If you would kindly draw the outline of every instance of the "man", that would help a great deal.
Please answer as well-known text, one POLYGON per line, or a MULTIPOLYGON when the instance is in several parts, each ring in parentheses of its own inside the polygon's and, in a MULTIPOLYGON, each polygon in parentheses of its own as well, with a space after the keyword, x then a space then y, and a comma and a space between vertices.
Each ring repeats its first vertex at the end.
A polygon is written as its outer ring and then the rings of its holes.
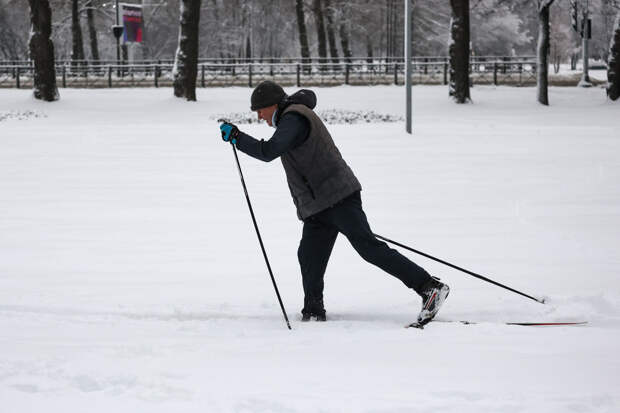
POLYGON ((302 312, 302 321, 326 321, 326 314, 323 301, 324 275, 330 255, 338 233, 344 234, 361 257, 399 279, 408 287, 416 291, 422 298, 422 310, 418 317, 418 323, 423 326, 434 317, 448 295, 449 287, 406 258, 373 235, 362 207, 360 183, 342 157, 323 122, 312 110, 316 104, 316 95, 311 91, 302 89, 289 97, 279 85, 266 80, 257 86, 251 95, 251 110, 257 112, 259 120, 264 120, 277 130, 268 141, 258 140, 242 132, 232 123, 222 123, 220 127, 223 139, 236 145, 239 150, 257 159, 268 162, 280 156, 299 219, 303 221, 303 232, 298 251, 305 297, 302 312))

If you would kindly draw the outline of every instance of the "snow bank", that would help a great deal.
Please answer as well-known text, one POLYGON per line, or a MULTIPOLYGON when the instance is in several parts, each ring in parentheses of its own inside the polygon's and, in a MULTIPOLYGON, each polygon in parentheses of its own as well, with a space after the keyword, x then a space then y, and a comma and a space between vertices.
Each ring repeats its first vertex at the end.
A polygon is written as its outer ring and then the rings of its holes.
MULTIPOLYGON (((445 87, 414 87, 414 136, 405 135, 403 122, 331 125, 329 130, 362 183, 364 206, 374 231, 483 274, 530 294, 550 297, 544 306, 416 256, 407 255, 452 286, 452 292, 438 318, 479 321, 475 326, 435 322, 422 331, 401 328, 417 314, 420 300, 401 284, 359 258, 344 238, 337 241, 326 277, 327 324, 300 324, 302 296, 296 251, 301 231, 279 162, 266 164, 241 156, 241 162, 266 247, 294 331, 286 330, 254 233, 230 148, 221 141, 214 115, 239 112, 249 107, 249 88, 199 89, 197 103, 172 98, 171 89, 62 90, 62 100, 51 104, 33 100, 30 90, 0 91, 0 113, 37 113, 43 116, 4 117, 0 129, 0 411, 177 412, 455 411, 462 412, 614 412, 619 410, 620 269, 620 150, 618 105, 606 101, 602 89, 550 88, 550 107, 535 104, 535 89, 474 87, 472 105, 458 106, 449 101, 445 87), (587 327, 530 328, 500 325, 505 321, 555 321, 589 320, 587 327)), ((318 110, 403 115, 404 90, 397 87, 338 87, 317 89, 318 110)), ((273 129, 250 123, 241 128, 259 138, 268 138, 273 129)))

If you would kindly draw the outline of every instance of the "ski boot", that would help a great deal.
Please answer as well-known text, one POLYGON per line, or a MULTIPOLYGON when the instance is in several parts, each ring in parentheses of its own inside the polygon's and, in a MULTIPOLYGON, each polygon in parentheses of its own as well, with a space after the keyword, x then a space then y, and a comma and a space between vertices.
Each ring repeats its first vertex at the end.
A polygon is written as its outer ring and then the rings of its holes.
POLYGON ((443 304, 449 293, 450 289, 446 284, 441 283, 437 277, 431 277, 431 279, 423 286, 420 294, 423 300, 421 313, 418 316, 417 323, 419 326, 423 326, 431 321, 436 315, 443 304))

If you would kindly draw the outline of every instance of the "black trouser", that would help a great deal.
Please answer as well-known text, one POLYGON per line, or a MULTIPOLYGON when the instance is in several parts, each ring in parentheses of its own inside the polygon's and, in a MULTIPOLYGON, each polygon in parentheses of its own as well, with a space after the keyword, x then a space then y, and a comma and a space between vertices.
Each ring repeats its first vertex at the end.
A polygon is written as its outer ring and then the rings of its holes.
POLYGON ((430 276, 426 271, 395 250, 388 247, 386 243, 375 238, 370 228, 363 210, 360 192, 358 191, 334 206, 318 213, 304 220, 303 234, 298 251, 298 257, 301 269, 304 291, 306 298, 323 299, 324 275, 328 261, 338 233, 344 234, 361 257, 399 279, 408 287, 420 292, 422 286, 429 280, 430 276))

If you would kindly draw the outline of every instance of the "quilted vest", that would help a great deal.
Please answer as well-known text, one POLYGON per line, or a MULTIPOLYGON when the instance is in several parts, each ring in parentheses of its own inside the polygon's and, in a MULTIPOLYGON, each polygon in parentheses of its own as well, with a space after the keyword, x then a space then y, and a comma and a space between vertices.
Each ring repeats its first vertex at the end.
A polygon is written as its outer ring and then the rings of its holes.
POLYGON ((347 164, 342 157, 331 136, 321 119, 307 106, 300 104, 292 104, 285 109, 281 116, 289 112, 295 112, 306 118, 310 125, 310 132, 305 142, 281 156, 289 187, 297 212, 298 218, 303 220, 336 204, 353 193, 361 190, 361 185, 347 164))

